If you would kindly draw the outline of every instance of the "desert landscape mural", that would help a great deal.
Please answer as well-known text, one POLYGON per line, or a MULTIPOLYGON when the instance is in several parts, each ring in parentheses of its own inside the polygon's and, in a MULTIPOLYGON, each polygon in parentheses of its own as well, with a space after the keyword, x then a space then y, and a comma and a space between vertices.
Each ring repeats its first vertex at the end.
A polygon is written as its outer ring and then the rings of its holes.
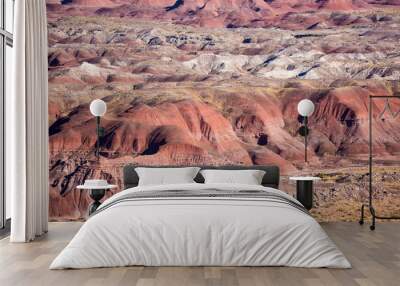
MULTIPOLYGON (((314 215, 321 221, 336 220, 357 221, 360 204, 367 199, 368 168, 368 100, 370 95, 400 95, 400 1, 342 0, 303 1, 293 0, 85 0, 47 0, 49 55, 50 216, 52 220, 73 220, 85 218, 89 200, 88 194, 75 189, 88 178, 103 178, 121 187, 122 166, 128 163, 144 165, 183 165, 278 164, 283 172, 282 190, 293 193, 295 189, 286 176, 294 174, 315 174, 324 179, 316 185, 314 215), (310 98, 317 107, 310 120, 310 163, 304 164, 304 142, 298 131, 301 125, 296 104, 303 98, 310 98), (89 103, 98 97, 107 102, 108 110, 101 123, 107 132, 101 142, 101 156, 98 162, 94 154, 96 139, 95 118, 89 113, 89 103)), ((386 101, 376 98, 373 103, 373 120, 374 180, 376 204, 379 214, 400 213, 400 116, 394 117, 389 111, 381 118, 386 101)), ((390 106, 393 114, 400 110, 400 100, 393 99, 390 106)))

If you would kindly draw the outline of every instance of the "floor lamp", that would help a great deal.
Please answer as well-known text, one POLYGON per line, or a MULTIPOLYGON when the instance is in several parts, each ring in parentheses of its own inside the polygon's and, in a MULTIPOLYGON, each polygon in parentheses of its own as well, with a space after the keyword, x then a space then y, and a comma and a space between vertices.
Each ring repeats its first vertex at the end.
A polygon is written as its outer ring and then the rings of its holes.
POLYGON ((315 105, 314 104, 311 100, 307 99, 304 99, 299 102, 297 107, 298 111, 298 112, 303 118, 303 125, 300 129, 299 132, 303 137, 304 135, 305 145, 305 163, 309 162, 308 161, 307 151, 308 139, 309 130, 308 127, 308 117, 311 116, 315 109, 315 105))
POLYGON ((369 180, 368 189, 369 195, 367 204, 363 203, 361 207, 361 217, 359 222, 362 226, 364 223, 364 209, 366 208, 369 210, 372 217, 372 223, 370 226, 370 230, 375 230, 376 219, 389 220, 396 220, 400 219, 400 216, 382 216, 377 214, 375 209, 373 205, 373 121, 374 120, 372 108, 373 108, 373 100, 387 100, 384 108, 377 118, 378 119, 384 120, 384 114, 388 111, 390 115, 394 118, 400 115, 400 111, 393 111, 390 104, 389 100, 400 100, 400 95, 387 96, 383 95, 381 96, 377 96, 369 95, 369 107, 368 111, 369 115, 368 123, 369 131, 369 180))

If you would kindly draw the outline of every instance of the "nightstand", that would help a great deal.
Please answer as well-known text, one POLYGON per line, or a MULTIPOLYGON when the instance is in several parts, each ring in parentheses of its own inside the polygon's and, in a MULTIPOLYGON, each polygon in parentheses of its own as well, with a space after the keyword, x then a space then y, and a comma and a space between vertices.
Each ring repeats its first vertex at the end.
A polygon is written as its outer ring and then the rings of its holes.
POLYGON ((313 182, 321 180, 322 179, 318 177, 314 177, 308 176, 310 177, 290 177, 289 180, 296 181, 296 197, 299 202, 303 204, 304 207, 308 210, 310 210, 313 206, 313 182))
POLYGON ((89 216, 97 210, 97 209, 101 204, 101 200, 105 195, 106 191, 117 187, 116 185, 110 185, 104 180, 86 180, 84 185, 80 185, 76 187, 79 189, 84 190, 89 190, 89 193, 90 197, 93 201, 89 207, 89 216))

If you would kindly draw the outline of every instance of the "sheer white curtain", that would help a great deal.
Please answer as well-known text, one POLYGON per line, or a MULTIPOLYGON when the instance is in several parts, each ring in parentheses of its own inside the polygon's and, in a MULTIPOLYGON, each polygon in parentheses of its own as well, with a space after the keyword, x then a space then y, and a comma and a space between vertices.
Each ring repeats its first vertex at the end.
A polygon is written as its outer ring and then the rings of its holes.
POLYGON ((13 76, 13 95, 6 99, 7 110, 6 115, 6 187, 11 189, 12 196, 11 227, 11 234, 10 241, 15 242, 28 242, 47 231, 48 224, 48 94, 47 51, 47 21, 45 0, 16 0, 15 5, 14 58, 15 62, 13 76))

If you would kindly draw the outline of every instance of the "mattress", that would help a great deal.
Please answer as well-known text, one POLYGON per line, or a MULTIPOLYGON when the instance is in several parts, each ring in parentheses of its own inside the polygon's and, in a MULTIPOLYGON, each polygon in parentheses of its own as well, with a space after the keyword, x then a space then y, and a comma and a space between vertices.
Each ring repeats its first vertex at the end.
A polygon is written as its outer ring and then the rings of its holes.
POLYGON ((280 190, 256 185, 222 184, 200 184, 194 183, 171 185, 137 187, 125 190, 106 200, 99 208, 85 223, 72 240, 51 264, 50 269, 112 267, 140 265, 149 266, 276 266, 350 268, 350 263, 318 224, 299 202, 280 190))

